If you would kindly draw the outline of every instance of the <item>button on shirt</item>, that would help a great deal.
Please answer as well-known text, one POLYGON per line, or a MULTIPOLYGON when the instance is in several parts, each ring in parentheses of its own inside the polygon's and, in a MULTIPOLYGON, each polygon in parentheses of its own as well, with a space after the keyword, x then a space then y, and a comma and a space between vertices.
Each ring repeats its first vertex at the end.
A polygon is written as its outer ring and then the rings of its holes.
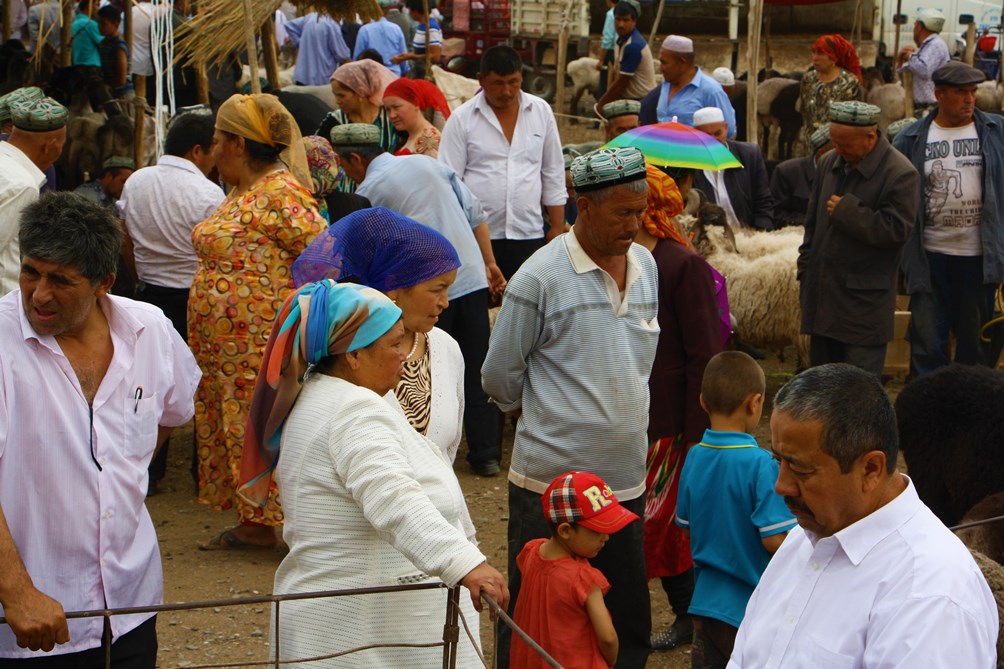
POLYGON ((769 564, 746 610, 727 669, 845 669, 942 668, 991 669, 996 666, 997 608, 993 595, 968 550, 919 499, 912 483, 907 478, 907 488, 888 504, 831 537, 822 538, 795 527, 769 564))
POLYGON ((404 35, 400 27, 381 16, 380 19, 363 25, 358 31, 353 52, 353 59, 358 61, 362 52, 368 49, 373 49, 380 53, 383 58, 386 67, 399 76, 404 73, 403 64, 391 64, 391 58, 396 55, 404 53, 408 51, 404 35))
POLYGON ((495 114, 481 93, 456 109, 445 125, 439 147, 439 160, 453 169, 480 200, 487 214, 491 239, 538 240, 544 236, 544 220, 540 206, 564 206, 567 197, 564 178, 564 167, 557 125, 551 108, 540 98, 521 92, 519 113, 510 145, 495 114))
MULTIPOLYGON (((162 602, 162 570, 156 534, 145 504, 147 468, 155 449, 158 425, 179 426, 194 415, 194 394, 201 374, 189 349, 157 307, 110 295, 98 302, 109 323, 114 355, 90 407, 70 364, 53 336, 37 334, 27 322, 19 289, 0 299, 0 337, 6 343, 0 350, 0 502, 17 549, 37 589, 58 600, 66 611, 155 605, 162 602)), ((103 627, 102 618, 69 620, 70 642, 56 647, 52 654, 76 652, 99 646, 103 627)), ((43 655, 18 647, 8 626, 0 626, 0 657, 21 658, 43 655)), ((154 614, 138 614, 111 618, 113 638, 127 633, 154 614)))
POLYGON ((18 279, 20 271, 20 263, 18 229, 21 212, 28 205, 38 200, 40 188, 46 179, 44 173, 19 149, 4 140, 0 145, 0 294, 6 294, 18 287, 18 279))
POLYGON ((356 189, 356 194, 368 198, 373 205, 392 209, 436 230, 448 239, 457 251, 462 263, 456 279, 449 289, 448 296, 451 300, 488 287, 484 261, 472 230, 485 222, 485 215, 479 201, 463 183, 452 169, 426 156, 414 155, 397 157, 384 153, 373 160, 368 167, 364 182, 356 189))
POLYGON ((933 104, 937 102, 934 92, 935 88, 932 78, 934 72, 951 60, 947 46, 937 33, 929 36, 921 43, 919 48, 913 52, 907 62, 898 68, 898 72, 911 71, 914 75, 912 81, 912 92, 915 103, 920 104, 933 104))
POLYGON ((728 126, 728 137, 733 138, 736 132, 735 113, 730 100, 719 83, 697 68, 694 78, 669 99, 671 85, 667 82, 661 83, 657 107, 657 118, 659 122, 673 121, 674 116, 679 123, 693 127, 693 114, 700 109, 706 107, 716 107, 722 110, 728 126))
POLYGON ((297 83, 308 85, 328 85, 331 75, 340 63, 351 59, 351 53, 343 37, 340 25, 330 17, 312 13, 285 23, 286 32, 293 44, 298 47, 298 54, 293 76, 297 83))
POLYGON ((171 288, 190 288, 199 263, 192 244, 192 229, 218 208, 225 198, 222 188, 210 181, 190 160, 164 154, 156 165, 143 168, 133 173, 126 182, 117 205, 133 243, 137 274, 141 281, 157 286, 171 288))

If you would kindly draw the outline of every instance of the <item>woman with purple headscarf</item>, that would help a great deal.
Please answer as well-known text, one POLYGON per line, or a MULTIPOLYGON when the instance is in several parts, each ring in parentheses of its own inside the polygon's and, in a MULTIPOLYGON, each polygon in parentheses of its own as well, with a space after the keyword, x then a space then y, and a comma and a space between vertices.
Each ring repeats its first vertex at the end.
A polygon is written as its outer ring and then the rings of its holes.
POLYGON ((402 379, 385 399, 405 416, 416 430, 438 445, 450 463, 454 462, 461 437, 464 408, 464 361, 458 344, 448 333, 434 327, 441 313, 448 305, 447 292, 456 277, 460 259, 450 242, 437 231, 389 209, 379 207, 355 212, 337 221, 313 242, 293 266, 293 275, 297 285, 326 278, 355 281, 385 293, 401 308, 405 334, 401 346, 406 355, 402 379))

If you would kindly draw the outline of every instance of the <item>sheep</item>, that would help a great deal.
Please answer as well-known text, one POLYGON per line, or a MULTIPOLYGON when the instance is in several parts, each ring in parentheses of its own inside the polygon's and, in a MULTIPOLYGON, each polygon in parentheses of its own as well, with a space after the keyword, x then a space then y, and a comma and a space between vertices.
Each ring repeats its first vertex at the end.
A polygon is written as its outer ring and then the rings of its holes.
POLYGON ((977 86, 976 99, 975 103, 977 108, 985 112, 999 112, 1002 108, 1002 94, 1001 85, 995 81, 984 81, 977 86))
POLYGON ((594 98, 599 98, 600 73, 596 68, 599 59, 591 57, 581 57, 569 63, 566 68, 566 73, 573 83, 574 88, 568 113, 572 116, 577 116, 579 102, 584 93, 588 91, 594 98))
POLYGON ((338 108, 336 99, 330 85, 304 85, 292 84, 281 88, 282 91, 311 94, 319 99, 333 109, 338 108))
POLYGON ((1004 490, 1004 390, 1004 373, 978 366, 950 365, 908 384, 899 395, 895 403, 900 435, 900 444, 907 467, 919 496, 946 525, 955 526, 969 509, 988 496, 1004 490))
MULTIPOLYGON (((292 66, 278 72, 279 88, 283 88, 294 84, 294 80, 293 75, 294 71, 294 67, 292 66)), ((251 73, 250 66, 246 64, 242 66, 242 75, 237 84, 237 89, 251 81, 251 73)), ((265 77, 265 71, 261 67, 259 70, 259 77, 265 77)))
POLYGON ((880 71, 876 68, 866 68, 863 73, 865 81, 865 101, 879 107, 881 111, 879 117, 879 130, 884 133, 892 122, 904 118, 906 114, 905 91, 901 83, 886 83, 880 71))
MULTIPOLYGON (((968 528, 956 530, 956 534, 964 544, 972 550, 978 551, 999 563, 1004 563, 1004 521, 994 521, 968 528)), ((1004 516, 1004 492, 998 492, 984 499, 969 510, 963 517, 959 524, 961 525, 1004 516)))
POLYGON ((435 84, 444 94, 452 111, 465 102, 474 97, 480 89, 480 84, 477 80, 468 78, 461 75, 449 72, 437 65, 432 65, 432 71, 435 84))
POLYGON ((997 607, 1000 627, 996 643, 997 651, 997 669, 1004 669, 1004 567, 996 561, 982 554, 977 550, 970 548, 970 552, 983 575, 995 600, 997 607))
POLYGON ((775 158, 782 160, 792 157, 794 145, 802 125, 802 118, 797 108, 800 91, 800 82, 793 78, 775 77, 764 80, 757 88, 757 115, 762 134, 761 146, 765 159, 775 158), (772 127, 777 127, 778 131, 775 151, 770 140, 772 127))
MULTIPOLYGON (((695 248, 727 281, 730 311, 736 323, 736 330, 745 343, 760 348, 775 349, 781 358, 785 346, 796 346, 797 368, 804 369, 809 361, 806 338, 800 335, 799 286, 796 279, 796 264, 802 237, 801 228, 788 228, 771 232, 743 230, 736 234, 725 224, 723 211, 717 205, 703 205, 692 229, 685 232, 691 236, 695 248)), ((681 217, 681 224, 686 225, 687 221, 681 217)))

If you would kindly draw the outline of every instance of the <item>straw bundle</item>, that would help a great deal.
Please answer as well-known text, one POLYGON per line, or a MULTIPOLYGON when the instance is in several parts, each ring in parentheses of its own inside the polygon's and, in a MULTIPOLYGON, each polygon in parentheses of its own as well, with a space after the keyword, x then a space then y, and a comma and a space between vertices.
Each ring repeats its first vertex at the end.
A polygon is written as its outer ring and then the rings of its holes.
MULTIPOLYGON (((245 52, 246 45, 244 3, 231 0, 201 0, 198 15, 183 24, 177 32, 176 55, 175 61, 211 65, 223 64, 232 54, 245 52)), ((300 0, 294 2, 302 13, 313 11, 328 14, 337 19, 355 20, 357 14, 364 20, 381 17, 382 13, 376 0, 300 0)), ((283 0, 252 0, 252 24, 259 27, 272 16, 281 5, 283 0)))

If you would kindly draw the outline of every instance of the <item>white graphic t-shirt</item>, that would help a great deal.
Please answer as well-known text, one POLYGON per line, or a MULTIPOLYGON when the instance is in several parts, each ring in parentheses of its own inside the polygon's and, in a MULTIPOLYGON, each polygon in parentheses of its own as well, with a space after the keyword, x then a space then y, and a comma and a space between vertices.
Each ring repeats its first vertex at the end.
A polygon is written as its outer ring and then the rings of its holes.
POLYGON ((983 198, 982 193, 983 158, 975 124, 954 128, 944 128, 933 122, 928 133, 924 170, 925 225, 923 239, 925 249, 932 252, 961 256, 982 256, 980 225, 983 198))

